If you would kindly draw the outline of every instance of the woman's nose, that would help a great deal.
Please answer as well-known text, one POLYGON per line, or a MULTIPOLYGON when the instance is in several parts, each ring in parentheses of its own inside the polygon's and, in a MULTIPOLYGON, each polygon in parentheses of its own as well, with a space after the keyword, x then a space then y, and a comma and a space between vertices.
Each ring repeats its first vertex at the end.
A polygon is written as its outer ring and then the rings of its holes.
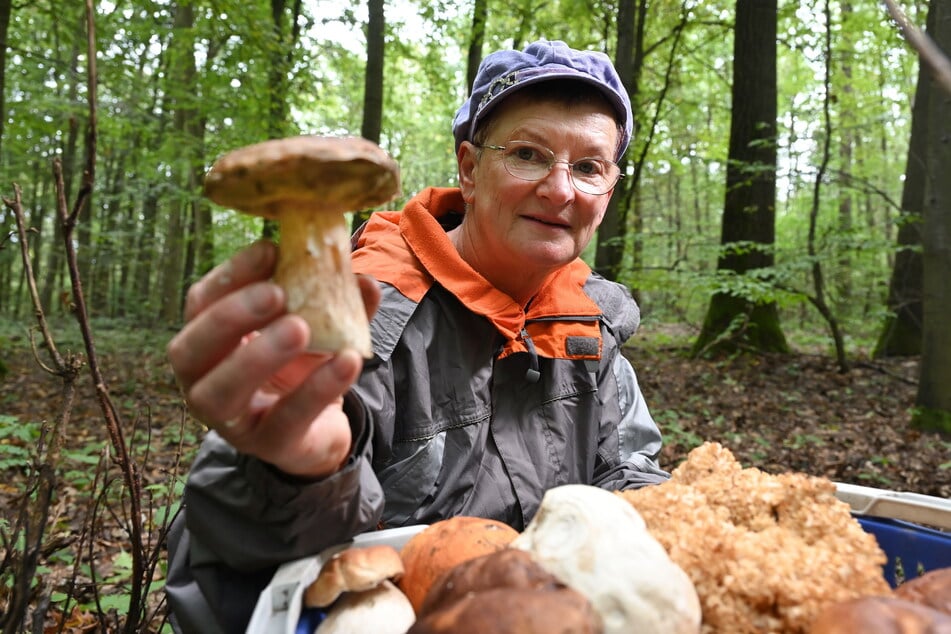
POLYGON ((575 193, 575 189, 571 178, 570 167, 565 161, 556 161, 552 166, 548 173, 541 181, 539 189, 539 193, 544 196, 559 204, 564 204, 573 200, 575 193))

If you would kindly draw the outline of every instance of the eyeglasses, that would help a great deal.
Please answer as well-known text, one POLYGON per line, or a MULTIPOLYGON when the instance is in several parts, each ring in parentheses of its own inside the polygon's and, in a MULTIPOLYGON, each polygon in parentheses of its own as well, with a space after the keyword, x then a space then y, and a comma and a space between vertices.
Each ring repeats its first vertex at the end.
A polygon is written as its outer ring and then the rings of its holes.
POLYGON ((557 162, 567 165, 572 185, 580 191, 592 195, 602 195, 608 193, 623 176, 618 165, 610 160, 591 157, 581 158, 573 162, 556 159, 553 150, 539 144, 527 141, 511 141, 503 145, 483 145, 478 147, 501 152, 503 165, 511 176, 527 181, 537 181, 546 177, 557 162))

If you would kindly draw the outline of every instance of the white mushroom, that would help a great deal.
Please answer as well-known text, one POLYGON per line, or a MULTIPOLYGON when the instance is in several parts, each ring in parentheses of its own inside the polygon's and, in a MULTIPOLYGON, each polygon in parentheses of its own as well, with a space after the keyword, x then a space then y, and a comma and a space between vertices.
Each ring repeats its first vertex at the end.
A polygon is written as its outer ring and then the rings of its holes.
POLYGON ((551 489, 545 495, 536 516, 511 546, 529 551, 539 563, 557 577, 586 596, 603 619, 605 634, 629 634, 633 632, 650 632, 654 634, 694 634, 700 631, 701 615, 699 600, 692 582, 683 570, 670 559, 665 549, 649 533, 642 518, 630 504, 614 493, 588 485, 566 485, 551 489))
POLYGON ((289 311, 301 315, 311 326, 310 350, 317 352, 335 352, 349 346, 368 358, 372 354, 368 323, 361 295, 351 268, 349 227, 344 213, 369 208, 391 200, 400 192, 399 167, 380 147, 368 140, 357 137, 300 136, 262 142, 233 151, 220 158, 205 176, 204 193, 212 201, 246 213, 277 220, 279 226, 280 250, 274 281, 285 289, 289 311))
POLYGON ((337 601, 329 611, 326 617, 316 629, 314 634, 352 634, 363 632, 378 634, 404 634, 415 623, 415 613, 407 597, 391 581, 386 581, 373 589, 361 592, 348 592, 337 601))

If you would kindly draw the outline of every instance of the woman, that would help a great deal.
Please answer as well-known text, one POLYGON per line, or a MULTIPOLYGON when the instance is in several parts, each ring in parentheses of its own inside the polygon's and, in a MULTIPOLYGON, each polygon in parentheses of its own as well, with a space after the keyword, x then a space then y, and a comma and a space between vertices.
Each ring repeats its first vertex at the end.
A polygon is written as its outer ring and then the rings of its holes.
POLYGON ((629 142, 632 120, 627 94, 606 55, 570 49, 562 42, 540 41, 521 51, 502 51, 486 57, 454 124, 460 187, 424 189, 399 212, 377 212, 354 239, 353 268, 363 276, 364 298, 372 318, 374 357, 365 362, 348 350, 321 364, 302 356, 309 334, 302 320, 285 312, 283 293, 269 282, 276 250, 270 243, 254 244, 192 286, 186 306, 187 324, 169 344, 169 356, 192 413, 212 429, 192 469, 185 495, 185 510, 170 545, 169 597, 179 629, 208 631, 212 620, 224 631, 242 628, 275 567, 377 527, 426 523, 461 514, 496 518, 520 529, 529 522, 548 487, 580 482, 617 490, 663 481, 668 475, 655 464, 661 438, 643 400, 632 367, 619 350, 637 326, 639 311, 627 290, 592 273, 579 257, 601 222, 620 172, 616 164, 629 142))

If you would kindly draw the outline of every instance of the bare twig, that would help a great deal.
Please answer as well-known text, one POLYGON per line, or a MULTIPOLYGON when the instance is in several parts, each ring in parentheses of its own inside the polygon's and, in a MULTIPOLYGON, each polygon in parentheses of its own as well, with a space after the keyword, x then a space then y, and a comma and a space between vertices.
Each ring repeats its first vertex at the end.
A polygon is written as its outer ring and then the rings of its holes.
POLYGON ((56 486, 63 432, 69 420, 77 389, 76 383, 82 363, 72 355, 67 358, 62 357, 56 348, 39 299, 29 253, 30 244, 24 218, 20 188, 14 184, 15 197, 11 200, 4 198, 4 203, 10 208, 16 221, 23 265, 26 273, 35 315, 53 362, 52 367, 43 365, 44 369, 60 377, 62 381, 60 410, 53 423, 44 427, 38 447, 36 462, 30 472, 26 493, 22 499, 14 536, 23 533, 22 555, 14 575, 16 582, 1 622, 4 634, 18 632, 26 618, 32 580, 34 579, 41 554, 51 503, 56 486))
MULTIPOLYGON (((30 295, 34 308, 34 315, 46 346, 54 363, 54 367, 43 366, 46 371, 52 374, 56 374, 66 366, 66 362, 59 353, 48 325, 40 300, 28 247, 29 242, 28 235, 31 231, 25 224, 22 203, 22 191, 18 184, 14 184, 14 199, 3 198, 3 202, 12 212, 16 220, 18 237, 21 247, 21 259, 30 295)), ((39 359, 35 353, 36 349, 34 344, 34 355, 39 359)))
POLYGON ((927 34, 923 32, 913 24, 894 0, 883 0, 889 13, 896 22, 907 40, 918 53, 922 61, 931 68, 935 81, 951 96, 951 61, 927 34))
POLYGON ((829 0, 825 0, 824 6, 825 26, 825 71, 823 81, 823 113, 824 131, 820 165, 814 182, 812 202, 809 217, 809 226, 807 243, 809 256, 812 260, 813 295, 807 297, 828 324, 835 346, 836 356, 839 372, 844 373, 850 368, 846 355, 843 336, 837 320, 825 297, 825 286, 823 270, 820 262, 816 255, 816 231, 821 203, 821 187, 830 159, 830 146, 832 134, 832 127, 830 110, 831 94, 832 50, 831 40, 832 26, 829 0))

